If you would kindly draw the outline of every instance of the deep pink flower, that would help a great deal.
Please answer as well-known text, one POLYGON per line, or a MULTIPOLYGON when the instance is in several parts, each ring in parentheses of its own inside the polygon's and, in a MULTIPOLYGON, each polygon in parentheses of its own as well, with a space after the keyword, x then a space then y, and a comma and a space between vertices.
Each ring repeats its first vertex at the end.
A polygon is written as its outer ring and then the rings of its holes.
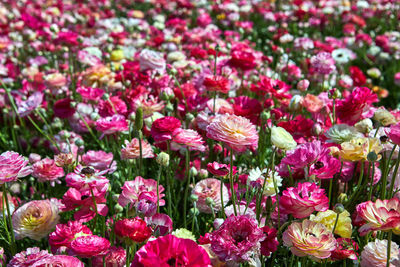
POLYGON ((398 124, 391 125, 390 129, 386 131, 387 136, 389 137, 392 142, 398 145, 400 145, 400 123, 396 123, 398 124))
POLYGON ((70 46, 76 46, 79 44, 78 39, 78 34, 74 32, 70 31, 60 31, 58 34, 57 38, 53 41, 57 44, 60 44, 70 46))
POLYGON ((82 236, 78 237, 71 242, 70 248, 72 253, 80 257, 86 258, 90 258, 94 256, 102 255, 106 254, 110 246, 110 242, 106 239, 99 236, 93 235, 84 235, 86 236, 82 236))
POLYGON ((339 238, 335 240, 337 241, 336 249, 332 252, 331 256, 331 259, 335 261, 347 259, 348 258, 352 260, 357 260, 358 256, 357 249, 358 251, 359 247, 357 243, 353 240, 349 238, 339 238))
POLYGON ((168 215, 161 213, 157 213, 151 217, 145 217, 145 220, 148 225, 152 227, 154 236, 163 236, 172 232, 173 228, 173 224, 172 220, 168 215))
POLYGON ((325 190, 320 188, 319 186, 314 183, 304 182, 306 183, 300 183, 295 187, 290 187, 283 191, 280 200, 280 205, 284 213, 291 214, 296 218, 305 218, 312 214, 315 211, 326 211, 329 207, 329 200, 325 193, 325 190))
POLYGON ((249 147, 255 150, 258 146, 258 134, 255 126, 246 118, 239 116, 226 114, 224 115, 217 116, 207 128, 207 137, 219 141, 224 142, 228 146, 234 150, 239 152, 243 152, 249 147))
POLYGON ((239 96, 231 99, 235 102, 232 105, 234 112, 234 114, 240 116, 248 118, 253 124, 257 124, 259 116, 262 110, 262 107, 260 103, 257 99, 251 98, 247 96, 239 96))
MULTIPOLYGON (((145 193, 152 196, 156 203, 157 201, 157 181, 150 179, 145 179, 138 175, 133 181, 126 181, 122 188, 122 192, 119 197, 118 202, 123 208, 129 203, 132 209, 137 202, 139 198, 140 194, 145 193)), ((165 200, 161 199, 166 195, 162 194, 165 188, 161 185, 159 185, 159 205, 161 206, 165 205, 165 200)))
POLYGON ((289 172, 288 167, 290 167, 291 175, 297 178, 307 178, 313 175, 320 179, 332 179, 335 174, 339 173, 341 165, 340 161, 334 157, 330 155, 330 150, 326 147, 319 141, 312 141, 314 142, 307 143, 297 146, 297 148, 293 150, 288 152, 285 158, 283 158, 279 167, 280 170, 279 173, 282 176, 289 177, 289 172), (308 169, 308 177, 304 177, 305 169, 308 169))
POLYGON ((33 171, 32 176, 37 177, 39 182, 44 182, 48 181, 53 182, 59 178, 63 177, 65 175, 64 172, 63 168, 59 167, 56 165, 54 160, 52 159, 46 158, 37 162, 32 165, 33 171))
POLYGON ((248 49, 247 51, 240 49, 236 49, 231 52, 231 57, 229 61, 229 64, 233 67, 241 69, 245 71, 253 69, 257 66, 256 59, 256 58, 252 52, 248 49))
POLYGON ((104 94, 105 93, 102 89, 89 87, 78 87, 77 92, 77 93, 81 94, 82 98, 89 101, 99 101, 104 94))
POLYGON ((99 107, 99 115, 103 117, 106 117, 111 116, 115 114, 119 114, 124 115, 127 113, 127 106, 125 102, 117 96, 113 96, 106 100, 101 100, 98 107, 99 107))
POLYGON ((277 230, 273 228, 269 228, 268 226, 265 226, 261 228, 263 231, 266 237, 265 238, 261 243, 261 254, 267 257, 268 257, 274 252, 277 250, 279 243, 277 239, 277 230))
POLYGON ((77 221, 70 221, 66 224, 60 224, 56 225, 56 230, 49 235, 49 243, 51 247, 51 251, 54 253, 63 253, 66 249, 70 247, 71 242, 78 236, 87 235, 92 235, 92 231, 85 225, 77 221))
POLYGON ((204 78, 203 84, 209 92, 210 91, 214 91, 226 94, 228 93, 230 89, 229 81, 230 80, 222 76, 219 76, 209 75, 204 78))
POLYGON ((68 118, 72 116, 75 112, 75 110, 71 105, 72 100, 69 98, 65 98, 56 101, 53 106, 54 115, 62 119, 68 118))
POLYGON ((238 263, 250 260, 251 257, 258 254, 260 249, 260 242, 264 240, 265 236, 262 229, 258 227, 257 221, 253 218, 244 215, 242 216, 231 216, 227 218, 219 228, 210 234, 211 247, 212 251, 217 255, 220 260, 227 262, 233 262, 238 263))
POLYGON ((201 136, 197 131, 190 129, 184 129, 178 128, 173 131, 172 136, 171 149, 174 150, 178 150, 181 148, 186 148, 192 151, 199 151, 204 152, 205 150, 204 142, 201 136))
POLYGON ((73 173, 68 173, 65 179, 68 187, 72 187, 81 191, 89 191, 95 188, 100 191, 106 190, 109 185, 109 181, 106 177, 102 176, 106 171, 101 171, 97 170, 92 167, 82 167, 81 165, 77 165, 73 173))
MULTIPOLYGON (((207 163, 207 170, 212 174, 220 177, 228 175, 230 171, 230 169, 229 165, 225 164, 221 164, 217 162, 207 163)), ((236 168, 234 165, 234 169, 236 168)))
POLYGON ((128 129, 128 122, 125 118, 124 116, 117 114, 114 115, 109 117, 101 118, 96 121, 96 129, 106 135, 111 134, 113 134, 119 132, 127 131, 128 129))
POLYGON ((151 267, 155 266, 164 267, 175 266, 198 267, 211 267, 211 262, 209 256, 206 251, 192 240, 188 239, 179 238, 173 235, 167 235, 148 242, 139 250, 138 250, 130 267, 151 267))
MULTIPOLYGON (((126 252, 124 248, 120 247, 111 247, 108 251, 104 259, 105 263, 106 263, 105 267, 124 267, 126 263, 126 252)), ((103 267, 103 256, 95 256, 92 261, 92 263, 93 267, 103 267)))
POLYGON ((49 254, 47 250, 41 250, 41 249, 37 247, 33 247, 31 248, 27 248, 26 251, 23 251, 17 254, 12 258, 7 266, 12 267, 30 267, 36 262, 40 260, 51 256, 51 254, 49 254))
POLYGON ((128 238, 132 241, 137 243, 141 243, 147 240, 152 234, 152 228, 148 226, 146 222, 139 217, 134 218, 118 220, 115 224, 114 228, 115 234, 119 237, 124 238, 128 238))
POLYGON ((32 173, 32 168, 26 165, 30 162, 22 156, 15 152, 11 151, 6 151, 8 152, 3 152, 0 156, 0 185, 5 184, 3 183, 14 181, 18 178, 24 177, 32 173))
POLYGON ((156 142, 160 142, 173 139, 172 138, 172 134, 174 130, 181 127, 181 122, 177 118, 168 116, 156 120, 152 123, 151 130, 151 134, 154 139, 156 142))
POLYGON ((46 267, 50 266, 65 267, 83 267, 85 266, 83 262, 82 262, 77 258, 72 256, 64 255, 52 255, 52 256, 42 259, 34 263, 31 267, 46 267))

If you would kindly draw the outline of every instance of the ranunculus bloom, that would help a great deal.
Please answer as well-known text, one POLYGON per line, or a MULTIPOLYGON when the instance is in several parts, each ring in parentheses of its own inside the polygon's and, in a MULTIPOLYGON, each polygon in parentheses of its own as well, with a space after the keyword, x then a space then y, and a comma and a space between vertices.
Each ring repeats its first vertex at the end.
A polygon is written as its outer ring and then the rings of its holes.
POLYGON ((60 118, 63 119, 71 117, 75 112, 75 107, 74 109, 71 105, 72 100, 69 98, 65 98, 56 101, 53 106, 54 114, 55 116, 60 118))
POLYGON ((224 115, 217 116, 207 128, 207 137, 215 140, 224 142, 228 146, 234 150, 239 152, 243 152, 249 147, 255 150, 258 146, 258 134, 255 126, 246 118, 239 116, 226 114, 224 115))
POLYGON ((48 181, 53 182, 59 178, 63 177, 65 175, 64 172, 63 168, 59 167, 56 165, 54 160, 47 158, 44 159, 37 162, 32 165, 33 171, 32 176, 37 177, 39 182, 44 182, 48 181))
MULTIPOLYGON (((135 138, 133 138, 130 143, 128 140, 124 140, 125 144, 121 150, 121 159, 135 159, 140 157, 140 148, 139 139, 135 138)), ((142 139, 141 141, 142 149, 142 158, 154 158, 154 155, 153 150, 151 146, 147 141, 142 139)))
POLYGON ((290 150, 295 148, 297 145, 296 141, 293 139, 292 135, 283 128, 281 127, 277 127, 273 126, 271 130, 271 141, 273 145, 280 149, 286 150, 290 150))
POLYGON ((53 255, 45 258, 35 262, 31 267, 46 267, 50 266, 65 267, 85 267, 84 263, 77 258, 72 256, 64 255, 53 255))
POLYGON ((178 150, 181 148, 186 148, 192 151, 199 151, 204 152, 205 150, 204 142, 201 136, 197 131, 190 129, 186 129, 176 128, 172 134, 172 138, 171 147, 172 150, 178 150))
POLYGON ((200 266, 205 267, 211 267, 211 262, 209 256, 206 251, 192 240, 188 239, 179 238, 173 235, 167 235, 148 242, 140 249, 138 250, 130 267, 149 267, 158 266, 162 267, 175 266, 198 267, 200 266))
POLYGON ((306 218, 315 211, 326 211, 329 206, 329 199, 325 194, 325 190, 320 188, 319 186, 314 183, 304 182, 306 183, 300 183, 295 187, 290 187, 283 191, 280 200, 280 204, 282 209, 284 213, 291 214, 296 218, 306 218))
MULTIPOLYGON (((350 238, 352 233, 352 227, 350 215, 348 211, 346 210, 345 210, 341 213, 340 213, 334 233, 342 237, 346 238, 350 238)), ((317 215, 310 215, 310 220, 315 222, 325 224, 326 228, 332 231, 336 221, 337 215, 337 213, 331 210, 325 210, 327 211, 318 212, 317 215)))
POLYGON ((265 226, 261 228, 263 231, 266 237, 265 238, 261 243, 261 254, 267 257, 268 257, 274 252, 277 250, 279 243, 277 239, 277 230, 273 228, 269 228, 268 226, 265 226))
POLYGON ((42 104, 44 94, 41 92, 36 92, 31 95, 31 97, 30 95, 26 101, 17 102, 18 110, 18 114, 20 117, 24 117, 28 115, 42 104))
MULTIPOLYGON (((197 199, 196 206, 200 212, 211 214, 212 212, 211 207, 207 203, 209 197, 213 202, 213 208, 214 212, 220 211, 222 207, 221 198, 220 188, 221 184, 220 180, 218 180, 213 178, 210 178, 199 181, 192 190, 192 194, 198 196, 198 201, 197 199)), ((229 197, 228 190, 224 184, 223 187, 223 205, 225 206, 229 201, 229 197)))
POLYGON ((251 51, 247 51, 243 49, 236 49, 231 52, 231 59, 229 60, 229 64, 234 67, 241 69, 245 71, 250 70, 256 67, 257 66, 256 59, 254 55, 251 51))
POLYGON ((152 233, 152 229, 148 226, 147 226, 146 222, 139 217, 135 217, 137 218, 126 219, 120 220, 116 222, 114 227, 115 233, 117 236, 122 237, 122 238, 127 237, 134 242, 138 243, 142 243, 150 237, 152 233))
POLYGON ((56 225, 59 220, 59 209, 58 204, 51 200, 35 200, 27 203, 17 209, 12 216, 12 222, 16 238, 21 239, 27 237, 38 241, 48 235, 56 225))
POLYGON ((108 135, 109 134, 113 134, 119 132, 127 131, 128 129, 128 122, 123 115, 116 114, 110 117, 101 118, 96 121, 96 129, 104 134, 108 135))
POLYGON ((30 162, 22 156, 15 152, 11 151, 6 151, 8 152, 3 152, 0 156, 0 185, 5 184, 3 183, 14 181, 18 179, 16 178, 24 177, 30 174, 32 171, 31 167, 26 165, 30 162))
MULTIPOLYGON (((150 179, 145 179, 138 175, 133 181, 126 181, 122 188, 122 192, 119 197, 118 202, 123 208, 129 203, 131 209, 137 202, 139 198, 140 194, 145 193, 149 195, 154 197, 153 198, 157 203, 157 181, 150 179)), ((159 185, 159 205, 161 206, 165 205, 165 200, 161 199, 166 195, 162 194, 165 188, 161 185, 159 185)))
POLYGON ((228 79, 222 76, 218 76, 210 75, 208 76, 206 76, 203 82, 203 84, 206 88, 209 91, 213 91, 220 92, 226 94, 228 93, 230 88, 229 81, 228 79))
POLYGON ((387 131, 386 132, 387 136, 389 137, 392 142, 398 145, 400 145, 400 123, 398 123, 396 124, 391 126, 389 130, 387 131))
MULTIPOLYGON (((106 263, 105 267, 124 267, 126 263, 126 252, 124 248, 120 247, 111 247, 104 258, 105 263, 106 263)), ((92 261, 92 266, 95 267, 103 267, 103 256, 95 256, 92 261)))
POLYGON ((156 142, 160 142, 173 139, 172 138, 172 134, 174 130, 181 127, 181 122, 177 118, 168 116, 166 117, 160 118, 155 120, 152 124, 151 129, 151 134, 152 136, 156 142))
POLYGON ((300 257, 309 256, 315 259, 326 259, 330 257, 332 252, 336 247, 336 241, 331 231, 326 228, 323 224, 313 222, 306 219, 301 222, 293 222, 282 235, 282 239, 285 245, 290 248, 291 252, 295 255, 300 257))
MULTIPOLYGON (((207 166, 207 170, 212 174, 216 176, 220 176, 220 177, 228 175, 230 171, 230 166, 226 164, 221 164, 217 162, 212 162, 214 163, 208 163, 207 166)), ((236 168, 237 167, 233 167, 233 172, 236 168)))
POLYGON ((312 57, 310 61, 312 68, 316 68, 315 69, 318 73, 322 75, 326 75, 331 73, 336 70, 335 62, 330 53, 326 52, 321 52, 316 55, 312 57))
POLYGON ((340 172, 341 164, 339 160, 330 155, 330 150, 326 147, 324 147, 320 141, 316 141, 308 143, 300 145, 295 149, 288 152, 285 158, 283 158, 279 167, 280 170, 280 174, 286 177, 292 176, 298 178, 307 178, 313 175, 320 179, 332 179, 335 174, 340 172), (308 177, 304 177, 305 169, 308 169, 308 177), (288 167, 290 167, 290 172, 289 174, 288 167))
POLYGON ((116 164, 115 160, 113 163, 113 153, 105 153, 107 152, 101 150, 99 151, 88 150, 83 156, 82 154, 81 162, 86 166, 90 166, 100 171, 103 171, 111 169, 113 172, 116 168, 116 164))
POLYGON ((353 240, 349 238, 339 238, 335 241, 337 241, 337 245, 335 250, 333 251, 331 255, 331 259, 335 261, 338 260, 343 260, 348 258, 353 260, 357 260, 358 256, 357 252, 359 248, 357 243, 353 240))
POLYGON ((376 202, 369 201, 359 204, 356 209, 358 216, 362 218, 367 223, 359 228, 360 235, 363 236, 372 231, 386 231, 393 230, 393 233, 400 235, 400 200, 397 198, 393 198, 389 200, 386 199, 384 200, 377 199, 376 202))
POLYGON ((99 171, 91 167, 82 167, 81 165, 77 165, 73 173, 68 173, 65 179, 68 187, 72 187, 80 191, 89 191, 95 188, 99 190, 99 191, 103 191, 103 189, 107 189, 109 185, 109 180, 102 175, 106 172, 102 171, 99 171))
POLYGON ((221 261, 238 263, 248 261, 255 255, 259 254, 260 242, 264 240, 265 238, 263 230, 258 227, 258 223, 255 219, 245 215, 238 216, 229 216, 217 230, 211 233, 210 238, 212 251, 218 256, 221 261))
POLYGON ((49 235, 49 243, 51 247, 52 252, 55 253, 60 252, 60 253, 64 252, 68 248, 69 248, 71 243, 76 237, 84 235, 92 235, 92 231, 85 225, 79 222, 75 221, 70 221, 66 224, 57 224, 54 232, 49 235))
POLYGON ((105 92, 101 89, 97 88, 85 87, 78 87, 76 91, 77 91, 77 93, 81 94, 82 98, 89 101, 97 101, 101 99, 105 92))
POLYGON ((165 70, 166 64, 166 62, 162 54, 148 49, 143 49, 140 54, 139 56, 140 68, 142 70, 148 70, 146 69, 154 70, 162 74, 165 70))
POLYGON ((371 152, 375 152, 379 160, 381 156, 378 154, 381 152, 382 148, 378 138, 357 138, 347 142, 341 143, 341 149, 339 153, 340 157, 344 160, 351 161, 366 161, 369 153, 371 152))
POLYGON ((71 242, 70 248, 72 253, 80 257, 86 258, 90 258, 94 256, 102 255, 106 254, 110 246, 110 242, 106 239, 99 236, 93 235, 86 235, 78 237, 71 242))
MULTIPOLYGON (((361 254, 361 267, 387 267, 387 250, 388 240, 383 240, 375 239, 375 242, 369 242, 364 248, 361 254)), ((396 243, 392 241, 391 244, 390 257, 390 267, 396 267, 400 265, 394 263, 394 261, 398 261, 400 258, 399 251, 399 247, 396 243)))
POLYGON ((117 114, 126 115, 127 111, 127 107, 125 102, 117 96, 113 96, 106 100, 100 100, 100 102, 98 106, 99 108, 99 115, 103 117, 111 116, 115 114, 117 114))
POLYGON ((157 236, 163 236, 172 232, 173 227, 173 223, 171 218, 168 215, 160 213, 156 213, 156 214, 150 217, 145 217, 145 220, 148 225, 152 227, 154 235, 157 236))
POLYGON ((10 267, 30 267, 38 261, 52 256, 53 255, 49 254, 47 250, 41 250, 41 249, 37 247, 33 247, 31 248, 27 248, 26 251, 21 251, 23 252, 18 253, 12 258, 7 266, 10 267))

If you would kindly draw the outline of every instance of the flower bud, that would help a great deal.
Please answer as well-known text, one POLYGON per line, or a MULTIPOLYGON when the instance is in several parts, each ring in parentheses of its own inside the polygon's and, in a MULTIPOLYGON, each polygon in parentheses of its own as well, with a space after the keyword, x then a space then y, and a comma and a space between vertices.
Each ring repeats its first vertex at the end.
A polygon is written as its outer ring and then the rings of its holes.
POLYGON ((196 208, 191 208, 189 211, 190 214, 194 216, 198 216, 200 213, 198 209, 196 208))
POLYGON ((367 157, 368 161, 373 162, 375 162, 378 158, 377 154, 373 151, 372 151, 368 153, 367 157))
POLYGON ((157 163, 164 167, 167 167, 169 164, 170 157, 169 154, 165 153, 166 152, 162 152, 157 156, 156 161, 157 163))
POLYGON ((135 116, 135 126, 137 130, 141 130, 143 127, 143 111, 142 107, 138 107, 140 108, 137 108, 135 116))
POLYGON ((111 52, 110 56, 110 60, 115 61, 122 61, 120 60, 124 59, 124 55, 123 50, 115 50, 111 52))
POLYGON ((207 197, 205 201, 206 205, 210 207, 214 207, 215 206, 215 202, 211 197, 207 197))
POLYGON ((115 212, 118 213, 122 213, 123 211, 123 207, 117 203, 114 207, 115 212))
POLYGON ((189 171, 190 176, 193 177, 197 176, 198 174, 198 172, 196 168, 195 167, 191 167, 189 171))
POLYGON ((301 111, 302 107, 302 103, 303 99, 302 96, 298 95, 294 95, 296 96, 293 96, 289 104, 289 110, 292 112, 297 112, 301 111))
POLYGON ((191 194, 190 197, 190 201, 193 202, 197 202, 198 200, 198 196, 194 194, 191 194))
POLYGON ((344 204, 338 203, 334 206, 334 211, 338 214, 340 214, 345 211, 345 209, 343 205, 344 204))
POLYGON ((338 201, 341 203, 346 203, 348 201, 348 197, 347 194, 343 193, 341 193, 338 197, 338 201))

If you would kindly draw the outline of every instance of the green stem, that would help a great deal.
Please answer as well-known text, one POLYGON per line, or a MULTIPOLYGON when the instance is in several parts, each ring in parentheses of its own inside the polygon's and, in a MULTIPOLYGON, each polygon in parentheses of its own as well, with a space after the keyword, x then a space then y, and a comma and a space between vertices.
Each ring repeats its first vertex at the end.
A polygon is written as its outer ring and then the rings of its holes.
POLYGON ((226 216, 224 206, 223 192, 224 182, 223 184, 224 177, 221 177, 220 182, 220 191, 221 199, 222 215, 225 220, 226 216))
POLYGON ((368 199, 371 200, 372 200, 373 185, 375 170, 375 162, 372 162, 372 168, 371 177, 371 181, 369 195, 368 199))
POLYGON ((140 130, 139 133, 138 137, 139 145, 139 150, 140 154, 139 161, 139 174, 142 175, 142 161, 143 155, 142 144, 142 140, 141 136, 142 134, 140 130))
POLYGON ((126 250, 126 267, 128 267, 131 265, 129 264, 130 262, 129 258, 130 254, 129 256, 130 251, 130 247, 131 246, 127 245, 126 250))
POLYGON ((390 263, 391 251, 391 246, 392 234, 392 230, 390 230, 388 236, 387 250, 387 254, 386 267, 390 267, 390 263))
POLYGON ((187 209, 187 201, 189 189, 190 181, 190 173, 189 169, 190 157, 190 152, 188 148, 186 151, 185 163, 186 171, 186 178, 187 180, 185 188, 184 197, 184 210, 183 214, 184 218, 184 226, 186 229, 187 225, 187 213, 186 215, 187 209))
POLYGON ((389 172, 389 168, 390 162, 394 153, 394 152, 397 147, 397 145, 395 144, 390 154, 384 167, 385 167, 383 172, 382 179, 381 199, 385 199, 386 194, 387 178, 389 172))
POLYGON ((332 231, 332 234, 334 234, 335 230, 336 229, 340 214, 338 212, 336 218, 332 231))
POLYGON ((160 180, 162 169, 162 165, 160 164, 157 177, 157 189, 156 187, 157 194, 157 212, 158 214, 160 210, 159 199, 159 186, 160 180))
POLYGON ((234 211, 235 216, 237 216, 236 203, 236 193, 234 189, 233 176, 233 150, 234 149, 230 148, 230 184, 231 190, 232 200, 234 211))
MULTIPOLYGON (((400 160, 400 155, 398 155, 394 171, 392 177, 391 183, 390 185, 390 189, 388 193, 388 199, 391 199, 393 195, 394 184, 397 174, 399 168, 400 160)), ((387 185, 382 185, 385 186, 387 185)))
POLYGON ((96 200, 92 189, 90 190, 91 192, 92 198, 95 211, 94 224, 93 228, 93 232, 95 231, 97 222, 97 217, 98 213, 96 200))
POLYGON ((7 186, 5 182, 2 186, 3 188, 3 193, 5 197, 6 208, 7 212, 7 223, 9 230, 10 244, 11 252, 12 256, 15 255, 16 251, 16 245, 14 232, 12 222, 11 216, 12 217, 10 210, 8 198, 7 193, 7 186))

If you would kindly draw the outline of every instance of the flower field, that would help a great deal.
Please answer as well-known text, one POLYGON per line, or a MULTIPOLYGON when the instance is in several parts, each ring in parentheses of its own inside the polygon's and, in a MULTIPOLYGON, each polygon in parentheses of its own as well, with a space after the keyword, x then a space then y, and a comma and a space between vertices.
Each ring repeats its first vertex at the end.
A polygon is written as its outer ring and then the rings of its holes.
POLYGON ((396 0, 196 0, 1 0, 0 6, 0 266, 13 267, 206 267, 323 266, 400 267, 400 2, 396 0))

